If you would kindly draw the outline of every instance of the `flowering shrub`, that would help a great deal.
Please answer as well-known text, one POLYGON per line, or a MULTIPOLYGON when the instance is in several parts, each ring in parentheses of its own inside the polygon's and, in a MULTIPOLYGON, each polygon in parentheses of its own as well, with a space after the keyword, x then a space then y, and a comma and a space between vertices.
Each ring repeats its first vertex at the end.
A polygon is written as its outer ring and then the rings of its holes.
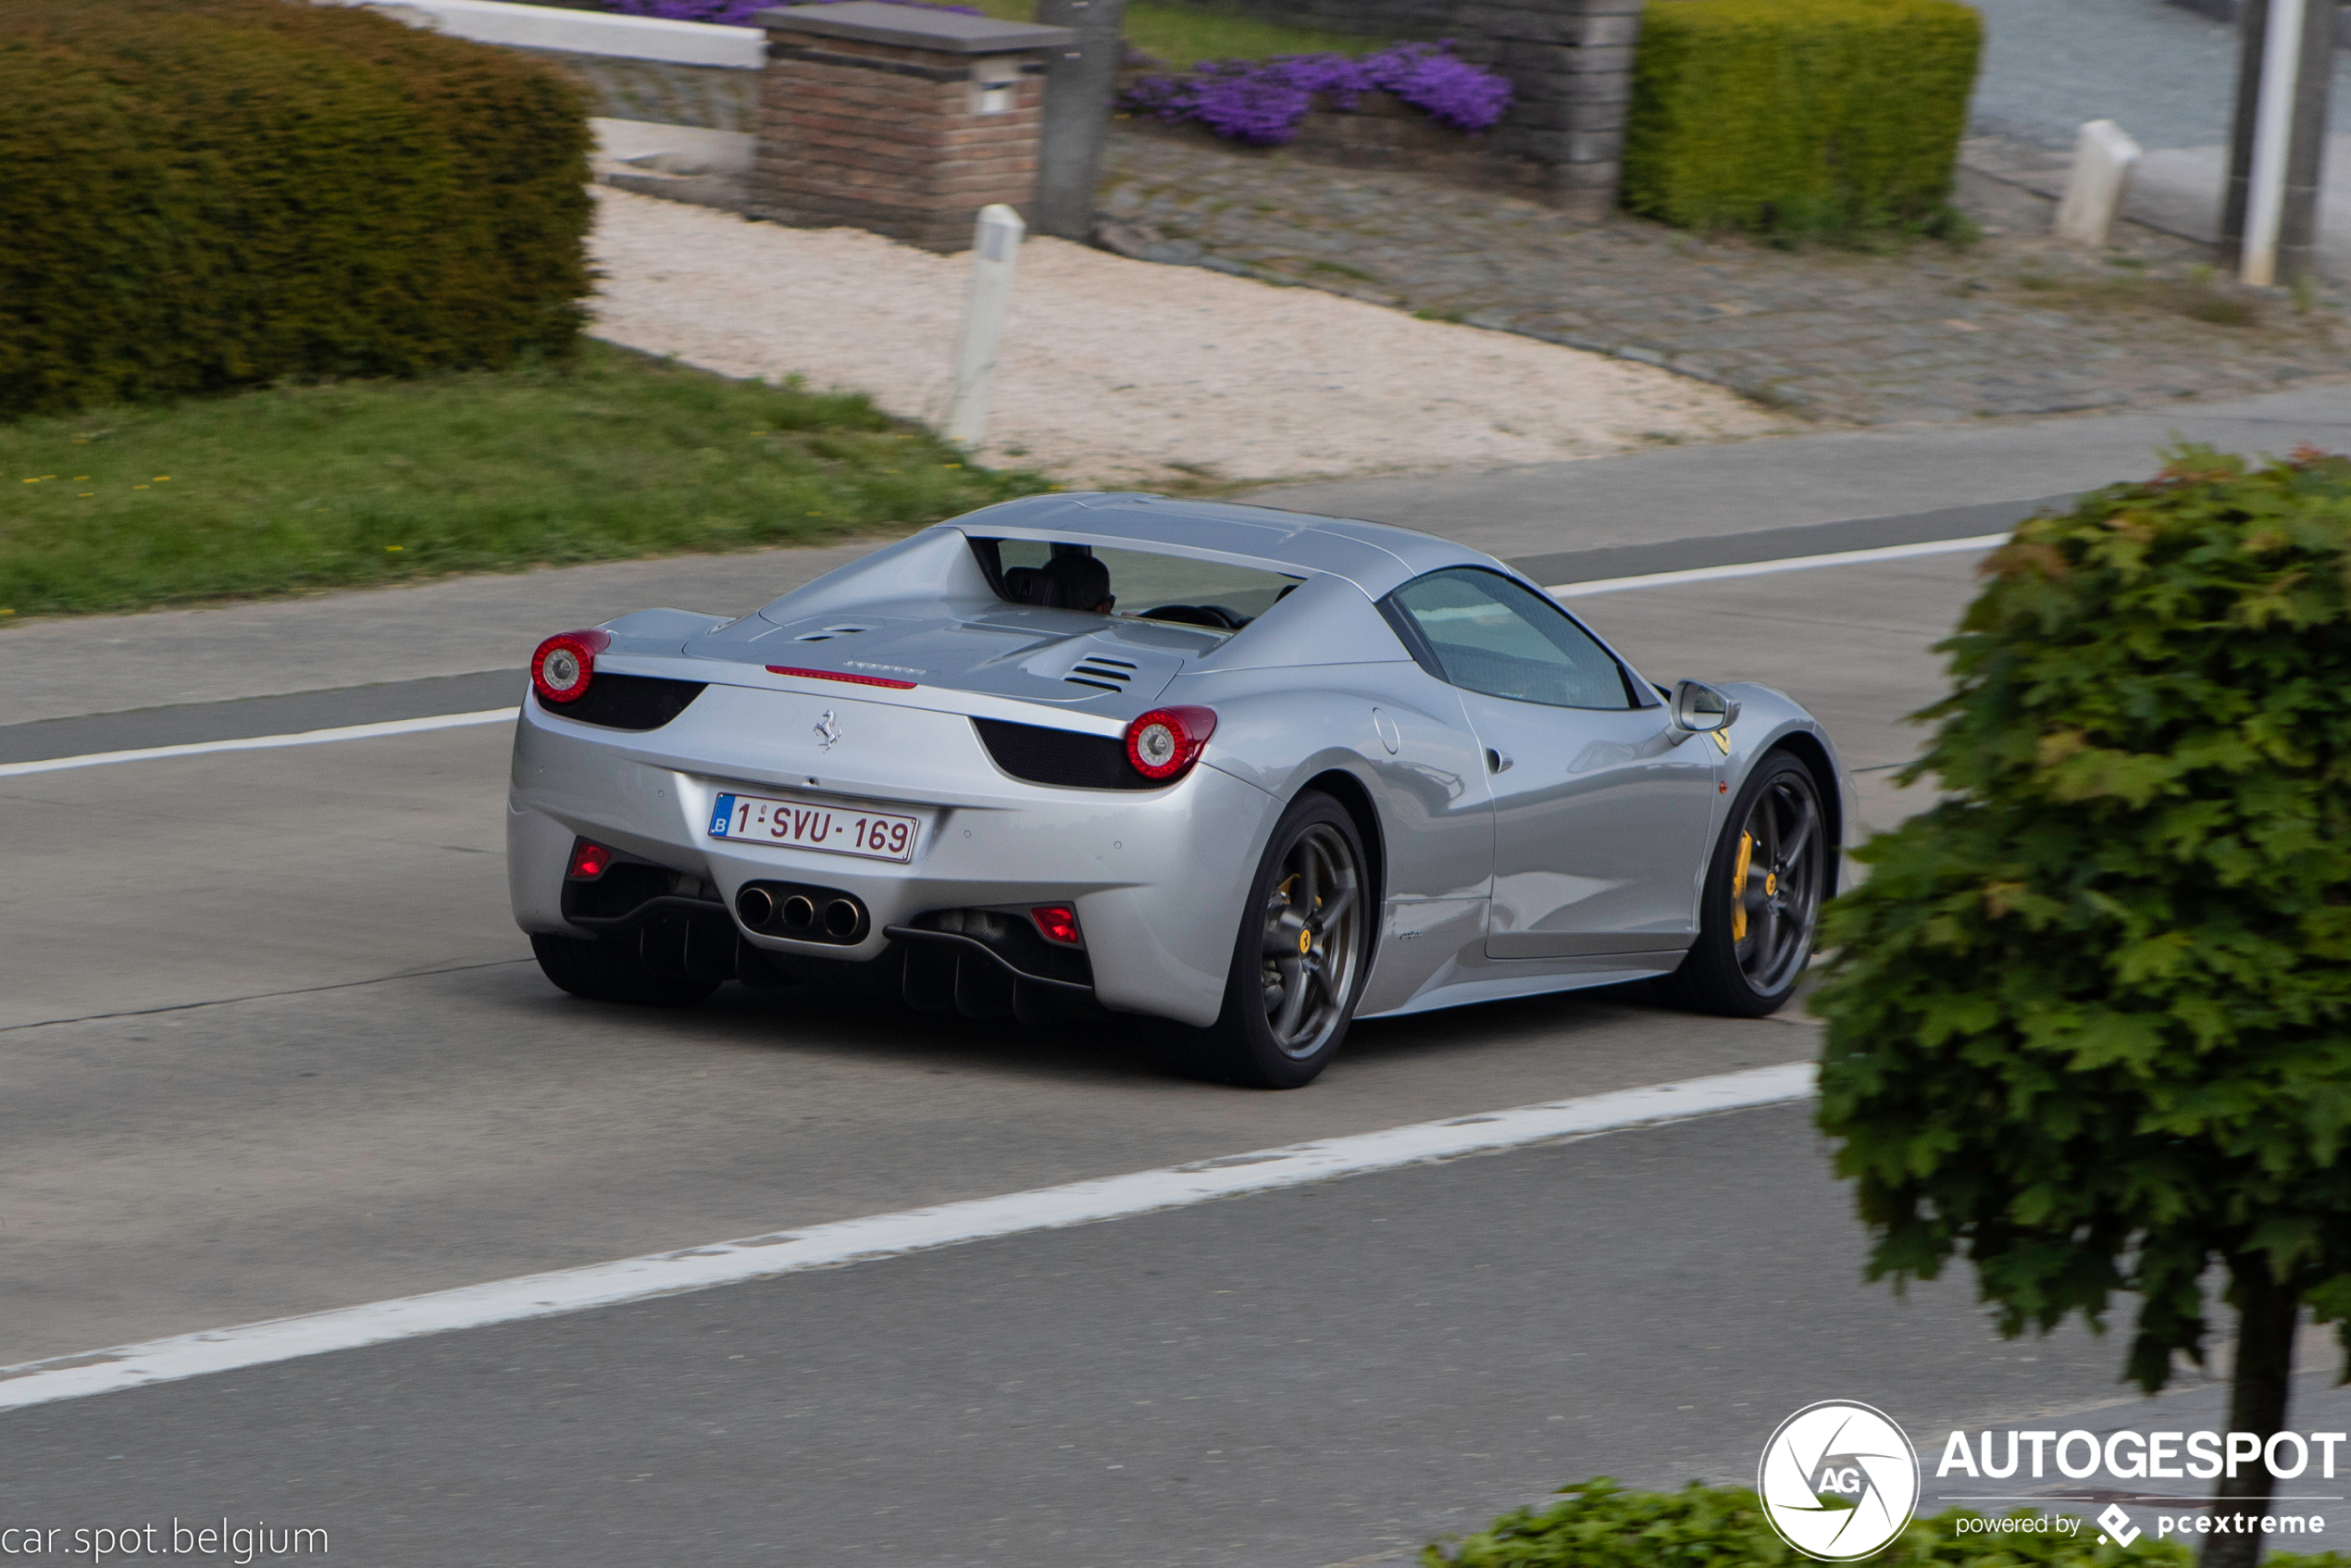
POLYGON ((1126 95, 1123 106, 1173 122, 1194 118, 1222 136, 1264 146, 1289 141, 1319 94, 1341 109, 1352 108, 1363 92, 1383 90, 1443 122, 1474 134, 1498 123, 1511 99, 1509 81, 1451 55, 1451 44, 1400 44, 1359 60, 1335 54, 1282 56, 1266 61, 1232 60, 1201 62, 1188 78, 1145 78, 1126 95))
MULTIPOLYGON (((620 14, 725 25, 749 25, 754 13, 784 3, 788 0, 605 0, 608 9, 620 14)), ((941 0, 884 0, 888 3, 966 15, 983 15, 974 6, 941 3, 941 0)), ((817 4, 836 3, 840 0, 812 0, 817 4)))

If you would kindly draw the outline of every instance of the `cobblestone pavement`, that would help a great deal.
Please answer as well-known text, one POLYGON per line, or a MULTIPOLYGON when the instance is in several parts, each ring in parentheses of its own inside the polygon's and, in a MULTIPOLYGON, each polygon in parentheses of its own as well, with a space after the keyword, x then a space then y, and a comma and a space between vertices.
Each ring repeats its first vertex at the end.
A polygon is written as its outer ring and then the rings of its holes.
POLYGON ((1151 127, 1116 126, 1107 158, 1101 242, 1127 255, 1290 283, 1661 365, 1815 418, 1867 424, 2111 408, 2262 391, 2310 378, 2351 376, 2339 295, 2245 294, 2212 281, 2208 247, 2133 225, 2118 225, 2118 243, 2102 258, 2075 258, 2046 239, 2053 203, 2017 186, 1963 170, 1957 201, 1985 232, 1968 249, 1923 240, 1885 255, 1813 244, 1792 252, 1735 237, 1705 237, 1625 218, 1582 226, 1538 204, 1403 173, 1339 168, 1151 127))

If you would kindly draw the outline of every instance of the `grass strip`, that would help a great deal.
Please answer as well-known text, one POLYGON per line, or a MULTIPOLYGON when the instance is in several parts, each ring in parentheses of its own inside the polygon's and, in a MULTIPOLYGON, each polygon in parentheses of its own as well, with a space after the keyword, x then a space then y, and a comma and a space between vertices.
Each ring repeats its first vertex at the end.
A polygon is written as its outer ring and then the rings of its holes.
POLYGON ((1199 61, 1213 59, 1265 59, 1278 55, 1328 53, 1355 56, 1375 52, 1396 41, 1388 37, 1328 31, 1289 26, 1228 11, 1146 0, 1131 0, 1125 16, 1125 36, 1136 47, 1178 68, 1188 68, 1199 61))
POLYGON ((845 535, 898 532, 1049 485, 1040 476, 970 467, 954 448, 851 395, 733 380, 589 341, 573 359, 512 370, 302 385, 28 420, 0 428, 0 625, 37 615, 131 610, 195 601, 407 581, 462 572, 822 541, 845 535))
MULTIPOLYGON (((1328 31, 1277 23, 1221 7, 1183 3, 1179 0, 1129 0, 1122 17, 1126 42, 1176 69, 1188 69, 1200 60, 1230 58, 1262 60, 1279 55, 1333 52, 1352 56, 1374 53, 1397 40, 1387 36, 1328 31)), ((999 20, 1034 21, 1036 0, 963 0, 999 20)))

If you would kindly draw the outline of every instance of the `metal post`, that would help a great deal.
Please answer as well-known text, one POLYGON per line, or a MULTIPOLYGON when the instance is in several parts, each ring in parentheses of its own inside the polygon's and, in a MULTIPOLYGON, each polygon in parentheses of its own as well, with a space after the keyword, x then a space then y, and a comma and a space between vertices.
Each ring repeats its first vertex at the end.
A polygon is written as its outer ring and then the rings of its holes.
POLYGON ((2309 0, 2304 13, 2277 260, 2278 281, 2295 286, 2316 280, 2320 273, 2319 230, 2321 180, 2333 68, 2336 5, 2333 0, 2309 0))
POLYGON ((976 228, 971 284, 956 350, 952 392, 944 431, 947 439, 969 448, 985 439, 989 388, 996 364, 998 346, 1007 315, 1014 265, 1026 227, 1018 212, 1004 204, 992 204, 980 210, 976 228))
POLYGON ((2220 228, 2223 252, 2233 259, 2241 255, 2251 176, 2253 146, 2260 97, 2263 44, 2267 34, 2269 0, 2243 0, 2238 19, 2239 60, 2230 151, 2230 164, 2220 228))
POLYGON ((1101 152, 1107 130, 1113 90, 1124 50, 1123 15, 1126 0, 1037 0, 1037 22, 1076 30, 1076 44, 1057 51, 1049 58, 1041 125, 1035 210, 1039 232, 1083 243, 1092 238, 1101 152))
POLYGON ((2256 110, 2239 280, 2249 287, 2268 287, 2275 281, 2294 118, 2294 97, 2299 68, 2306 0, 2270 0, 2263 38, 2258 106, 2256 110))

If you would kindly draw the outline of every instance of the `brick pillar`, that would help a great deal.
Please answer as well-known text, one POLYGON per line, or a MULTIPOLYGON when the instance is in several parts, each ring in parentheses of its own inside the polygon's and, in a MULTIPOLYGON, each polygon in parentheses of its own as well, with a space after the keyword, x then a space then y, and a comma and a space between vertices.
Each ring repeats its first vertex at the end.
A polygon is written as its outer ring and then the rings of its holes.
POLYGON ((1498 154, 1539 162, 1552 168, 1551 200, 1570 215, 1584 221, 1600 221, 1614 210, 1643 0, 1462 0, 1458 13, 1463 56, 1509 78, 1514 88, 1513 105, 1495 134, 1498 154))
POLYGON ((1044 57, 1074 42, 1072 31, 862 0, 766 10, 753 19, 768 32, 751 187, 750 215, 802 227, 857 227, 941 253, 969 248, 978 208, 999 201, 1025 210, 1034 196, 1044 57))

